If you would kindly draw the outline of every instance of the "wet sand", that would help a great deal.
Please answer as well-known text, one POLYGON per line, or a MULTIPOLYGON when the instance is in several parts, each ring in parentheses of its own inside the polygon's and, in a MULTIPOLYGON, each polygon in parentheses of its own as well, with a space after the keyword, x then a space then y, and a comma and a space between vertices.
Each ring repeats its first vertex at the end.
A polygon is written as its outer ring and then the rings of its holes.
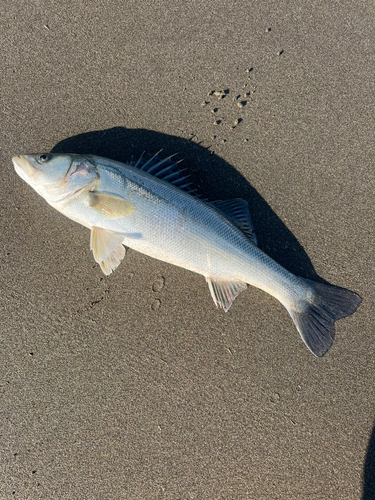
POLYGON ((0 497, 27 499, 326 499, 367 500, 375 497, 374 397, 374 231, 374 8, 368 4, 312 2, 305 6, 295 1, 285 6, 268 2, 245 7, 241 2, 126 2, 52 2, 4 4, 1 19, 1 161, 3 188, 0 193, 1 358, 0 363, 0 497), (273 297, 251 287, 239 296, 228 313, 216 310, 203 277, 130 251, 116 272, 106 279, 89 250, 89 231, 56 212, 16 175, 10 160, 14 154, 53 151, 97 154, 124 161, 162 149, 165 154, 178 153, 200 194, 210 199, 245 198, 249 204, 261 248, 295 274, 352 289, 364 298, 356 314, 337 323, 335 344, 324 358, 317 359, 306 349, 285 309, 273 297))

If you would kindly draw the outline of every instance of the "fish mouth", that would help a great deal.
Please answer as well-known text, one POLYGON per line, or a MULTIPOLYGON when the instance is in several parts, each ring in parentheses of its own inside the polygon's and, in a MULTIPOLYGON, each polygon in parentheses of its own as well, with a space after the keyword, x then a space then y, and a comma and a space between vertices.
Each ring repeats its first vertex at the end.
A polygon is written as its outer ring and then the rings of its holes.
POLYGON ((27 182, 31 179, 38 175, 41 171, 33 166, 23 155, 18 155, 11 158, 16 171, 21 178, 27 182))

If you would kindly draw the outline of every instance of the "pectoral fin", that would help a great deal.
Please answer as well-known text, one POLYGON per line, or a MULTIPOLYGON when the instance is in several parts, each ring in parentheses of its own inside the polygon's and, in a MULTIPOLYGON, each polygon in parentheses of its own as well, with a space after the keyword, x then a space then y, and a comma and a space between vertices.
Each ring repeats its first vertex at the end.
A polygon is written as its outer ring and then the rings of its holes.
POLYGON ((113 219, 121 218, 129 216, 135 209, 134 205, 120 197, 115 195, 92 191, 88 193, 89 197, 89 206, 106 218, 113 219))
POLYGON ((216 306, 223 308, 226 313, 231 306, 236 297, 243 291, 247 288, 247 284, 240 281, 236 282, 216 280, 209 277, 206 277, 210 292, 216 306))
POLYGON ((124 238, 124 234, 116 233, 97 227, 93 227, 91 231, 90 249, 93 251, 95 261, 99 263, 103 271, 106 275, 110 274, 115 269, 116 269, 125 255, 125 249, 122 244, 124 238))

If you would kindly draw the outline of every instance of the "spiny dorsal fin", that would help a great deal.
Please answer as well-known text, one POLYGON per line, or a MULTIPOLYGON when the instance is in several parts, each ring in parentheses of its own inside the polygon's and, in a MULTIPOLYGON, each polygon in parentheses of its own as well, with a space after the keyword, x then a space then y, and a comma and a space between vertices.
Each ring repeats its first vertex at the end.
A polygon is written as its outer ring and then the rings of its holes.
POLYGON ((249 211, 248 204, 245 200, 241 199, 231 199, 233 200, 211 202, 210 204, 222 212, 233 221, 254 244, 257 245, 257 240, 254 228, 249 211))
POLYGON ((144 160, 142 155, 137 162, 131 162, 132 165, 160 179, 162 179, 192 195, 196 195, 196 192, 190 187, 190 183, 185 180, 189 177, 183 174, 184 170, 179 167, 179 163, 183 160, 175 161, 173 159, 175 154, 160 160, 158 156, 161 151, 160 151, 147 161, 144 160))
POLYGON ((226 313, 231 306, 236 297, 243 291, 247 288, 247 284, 241 281, 235 282, 228 281, 218 280, 208 277, 206 277, 210 292, 216 306, 223 308, 226 313))

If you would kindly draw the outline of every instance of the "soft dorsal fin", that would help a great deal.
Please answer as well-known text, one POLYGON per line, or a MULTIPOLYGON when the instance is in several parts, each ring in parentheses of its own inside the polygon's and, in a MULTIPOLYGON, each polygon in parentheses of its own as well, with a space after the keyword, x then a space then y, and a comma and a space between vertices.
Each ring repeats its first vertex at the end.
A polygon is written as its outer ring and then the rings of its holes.
POLYGON ((108 275, 114 270, 116 269, 125 255, 125 249, 122 244, 124 237, 122 234, 116 233, 94 226, 91 231, 90 249, 93 251, 95 261, 99 263, 104 273, 108 275))
POLYGON ((196 195, 195 191, 191 189, 190 184, 187 180, 188 176, 183 175, 184 170, 179 167, 179 164, 182 160, 175 162, 173 159, 175 155, 172 155, 163 159, 158 158, 160 151, 147 161, 144 160, 142 155, 137 162, 131 162, 132 165, 160 179, 162 179, 192 195, 196 195))
POLYGON ((241 281, 235 282, 228 281, 218 280, 208 277, 206 277, 210 292, 216 306, 223 308, 226 313, 231 306, 236 297, 243 291, 247 288, 247 284, 241 281))
POLYGON ((233 200, 211 202, 210 204, 222 212, 233 221, 254 244, 257 245, 257 240, 254 228, 249 211, 248 204, 245 200, 241 199, 231 199, 233 200))

